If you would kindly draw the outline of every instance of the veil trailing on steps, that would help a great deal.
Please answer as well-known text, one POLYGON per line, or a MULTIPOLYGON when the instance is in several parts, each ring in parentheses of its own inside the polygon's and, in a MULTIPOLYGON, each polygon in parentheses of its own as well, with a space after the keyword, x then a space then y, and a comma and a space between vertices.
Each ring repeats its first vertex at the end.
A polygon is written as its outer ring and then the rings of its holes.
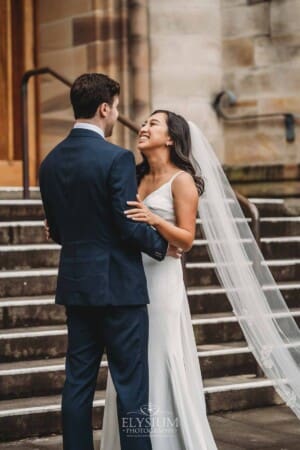
POLYGON ((198 210, 209 251, 221 283, 224 287, 234 313, 238 320, 250 349, 264 373, 272 381, 277 392, 300 419, 300 331, 283 297, 253 236, 249 226, 234 193, 214 152, 201 130, 193 123, 189 121, 192 143, 192 156, 197 175, 203 175, 205 182, 205 190, 199 201, 198 210))

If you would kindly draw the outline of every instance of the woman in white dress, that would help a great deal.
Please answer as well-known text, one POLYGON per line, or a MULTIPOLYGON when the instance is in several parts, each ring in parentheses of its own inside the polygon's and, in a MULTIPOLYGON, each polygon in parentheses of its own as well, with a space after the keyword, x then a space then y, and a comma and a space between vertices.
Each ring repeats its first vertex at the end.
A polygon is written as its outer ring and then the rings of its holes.
MULTIPOLYGON (((168 255, 163 262, 158 262, 143 254, 143 262, 146 275, 150 301, 148 308, 149 316, 149 377, 150 381, 149 400, 151 420, 151 440, 153 450, 216 450, 216 445, 208 423, 201 375, 187 298, 183 278, 181 260, 168 255)), ((137 168, 139 187, 139 195, 136 202, 128 202, 130 209, 124 213, 132 220, 146 222, 155 227, 160 234, 169 242, 170 246, 187 251, 191 248, 195 235, 195 226, 199 197, 205 188, 202 178, 197 176, 190 160, 191 139, 188 123, 180 116, 168 111, 160 110, 154 112, 142 126, 138 138, 138 147, 143 156, 143 161, 137 168)), ((120 450, 117 420, 116 395, 110 375, 108 379, 101 449, 106 450, 120 450)))

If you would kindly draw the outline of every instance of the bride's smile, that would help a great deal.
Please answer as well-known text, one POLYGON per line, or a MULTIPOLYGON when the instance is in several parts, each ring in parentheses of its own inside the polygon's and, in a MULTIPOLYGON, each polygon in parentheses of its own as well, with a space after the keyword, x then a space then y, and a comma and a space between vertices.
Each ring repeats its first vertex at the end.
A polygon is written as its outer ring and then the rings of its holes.
POLYGON ((162 149, 166 149, 168 146, 172 145, 172 141, 170 137, 168 132, 168 128, 166 122, 166 118, 164 114, 159 112, 152 115, 143 123, 140 129, 138 137, 138 144, 137 146, 140 151, 144 153, 150 150, 153 151, 154 149, 158 151, 162 149))

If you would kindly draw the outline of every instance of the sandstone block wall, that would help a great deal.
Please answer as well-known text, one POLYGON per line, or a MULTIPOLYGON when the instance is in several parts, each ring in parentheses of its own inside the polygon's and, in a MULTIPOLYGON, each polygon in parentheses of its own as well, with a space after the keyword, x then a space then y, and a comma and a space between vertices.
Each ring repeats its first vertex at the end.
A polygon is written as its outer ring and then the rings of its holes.
POLYGON ((201 126, 216 149, 220 157, 223 158, 223 144, 222 129, 211 106, 211 101, 220 90, 222 85, 222 58, 221 9, 219 0, 188 0, 184 1, 162 0, 150 0, 149 5, 149 20, 151 65, 151 92, 152 108, 166 108, 181 114, 201 126))
MULTIPOLYGON (((257 114, 279 112, 288 112, 300 114, 300 2, 296 0, 282 0, 251 2, 244 0, 222 0, 221 5, 223 40, 223 88, 232 90, 238 96, 238 106, 227 111, 231 114, 257 114)), ((231 124, 224 122, 225 162, 232 165, 245 164, 293 164, 300 161, 300 133, 299 122, 296 131, 296 141, 292 143, 286 143, 282 117, 278 119, 250 121, 231 124)))
MULTIPOLYGON (((119 0, 74 0, 70 1, 52 0, 39 0, 39 40, 40 44, 39 61, 39 66, 49 66, 72 81, 79 75, 85 72, 102 72, 120 81, 122 88, 121 102, 120 109, 127 115, 129 114, 128 57, 128 44, 127 40, 128 18, 127 1, 119 0)), ((41 83, 40 92, 42 120, 41 129, 41 160, 52 147, 67 134, 73 124, 73 117, 69 101, 69 88, 48 76, 44 76, 41 83)), ((114 141, 125 145, 129 143, 129 134, 123 127, 118 126, 114 135, 114 141)))
MULTIPOLYGON (((204 130, 223 163, 235 165, 260 164, 297 164, 300 159, 300 126, 296 128, 297 138, 294 143, 286 143, 282 119, 241 122, 233 124, 219 121, 212 107, 213 98, 223 89, 231 89, 238 96, 238 105, 227 112, 231 114, 255 114, 286 111, 300 114, 300 0, 96 0, 39 0, 40 20, 40 46, 39 65, 48 65, 72 80, 81 73, 87 71, 102 71, 121 81, 122 89, 121 110, 139 123, 155 108, 169 108, 196 122, 204 130)), ((46 154, 53 145, 66 134, 72 123, 72 114, 69 106, 68 89, 48 77, 43 77, 41 88, 42 114, 42 155, 46 154)), ((128 147, 134 148, 134 137, 119 126, 113 140, 128 147)))

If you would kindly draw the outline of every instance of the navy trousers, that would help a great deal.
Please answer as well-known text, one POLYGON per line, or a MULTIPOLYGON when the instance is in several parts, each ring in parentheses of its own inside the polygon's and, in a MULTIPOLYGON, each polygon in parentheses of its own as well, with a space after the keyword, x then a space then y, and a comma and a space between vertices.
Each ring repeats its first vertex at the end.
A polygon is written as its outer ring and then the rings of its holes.
POLYGON ((122 450, 151 450, 149 431, 139 419, 144 419, 142 412, 148 403, 149 389, 148 360, 148 317, 146 304, 139 306, 111 306, 99 307, 67 306, 68 346, 66 360, 66 378, 63 391, 62 402, 63 450, 94 450, 92 424, 92 406, 100 363, 105 349, 106 349, 111 375, 116 389, 120 439, 122 450), (131 426, 143 426, 141 430, 134 430, 134 438, 128 427, 129 422, 131 426))

